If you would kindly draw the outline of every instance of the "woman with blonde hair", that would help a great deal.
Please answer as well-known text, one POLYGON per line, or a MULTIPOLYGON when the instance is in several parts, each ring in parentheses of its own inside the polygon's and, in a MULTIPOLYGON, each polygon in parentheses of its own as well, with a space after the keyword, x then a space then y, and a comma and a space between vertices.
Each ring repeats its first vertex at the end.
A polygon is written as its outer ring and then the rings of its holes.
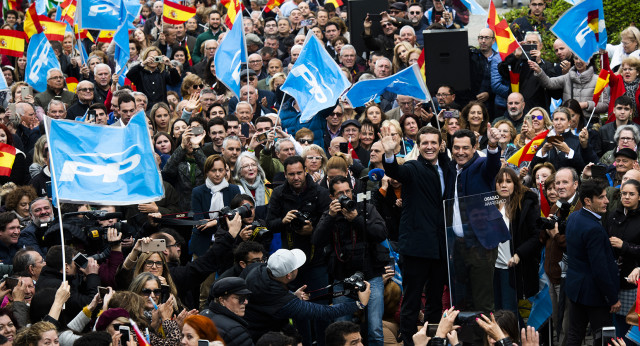
POLYGON ((606 49, 610 60, 610 67, 612 70, 617 72, 624 59, 631 57, 640 58, 640 30, 634 26, 629 26, 620 33, 621 43, 617 45, 607 44, 606 49))
POLYGON ((326 165, 328 160, 323 148, 315 144, 312 144, 304 148, 303 152, 302 157, 305 161, 305 165, 307 172, 316 183, 320 182, 324 178, 326 170, 326 165))
POLYGON ((408 42, 403 41, 395 45, 394 50, 392 66, 393 66, 393 72, 394 74, 408 66, 409 51, 413 48, 408 42))
POLYGON ((383 121, 380 127, 386 127, 390 128, 390 134, 393 138, 396 143, 396 147, 394 151, 396 157, 403 158, 409 153, 405 147, 403 137, 404 139, 402 128, 397 120, 393 119, 383 121))
POLYGON ((52 322, 41 321, 21 330, 17 335, 13 345, 20 346, 33 346, 59 344, 57 331, 56 327, 52 322))
POLYGON ((132 275, 133 279, 129 288, 133 287, 135 279, 142 273, 148 272, 158 278, 159 282, 162 284, 170 286, 171 294, 177 297, 177 290, 174 282, 171 276, 167 262, 164 256, 158 252, 143 252, 138 258, 132 275))
POLYGON ((348 167, 352 164, 352 160, 346 154, 342 153, 337 153, 327 161, 326 170, 326 175, 320 184, 322 186, 328 188, 330 183, 332 179, 338 176, 342 176, 348 178, 351 182, 352 189, 354 196, 358 193, 363 191, 364 187, 362 186, 362 182, 358 179, 356 179, 348 167))
POLYGON ((46 136, 41 136, 36 142, 34 147, 33 162, 29 167, 29 171, 31 178, 32 178, 39 174, 48 164, 48 149, 47 140, 46 136))
POLYGON ((194 74, 189 74, 183 79, 180 91, 183 99, 186 100, 190 99, 191 95, 194 93, 200 93, 205 86, 204 82, 198 75, 194 74))
POLYGON ((157 102, 167 102, 167 86, 178 84, 181 78, 179 73, 171 64, 169 58, 163 55, 159 48, 151 46, 144 49, 140 55, 140 64, 131 66, 126 76, 137 87, 138 91, 144 93, 148 98, 147 110, 150 110, 157 102))

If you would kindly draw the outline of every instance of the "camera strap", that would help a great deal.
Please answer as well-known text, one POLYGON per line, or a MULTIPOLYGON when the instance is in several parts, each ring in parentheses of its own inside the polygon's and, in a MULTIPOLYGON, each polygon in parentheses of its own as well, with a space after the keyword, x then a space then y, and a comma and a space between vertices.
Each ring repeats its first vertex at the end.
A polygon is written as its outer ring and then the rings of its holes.
POLYGON ((342 250, 339 233, 340 233, 336 226, 335 227, 333 233, 334 247, 334 251, 338 260, 343 263, 350 259, 355 251, 357 236, 356 231, 351 224, 350 230, 351 228, 351 235, 352 245, 351 256, 348 258, 343 258, 342 254, 342 250))

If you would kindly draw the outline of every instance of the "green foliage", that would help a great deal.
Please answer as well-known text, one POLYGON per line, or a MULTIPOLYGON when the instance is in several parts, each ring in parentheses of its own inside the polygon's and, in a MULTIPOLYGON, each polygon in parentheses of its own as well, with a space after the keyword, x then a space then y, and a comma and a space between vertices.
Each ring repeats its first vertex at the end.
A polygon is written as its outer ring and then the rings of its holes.
MULTIPOLYGON (((603 0, 605 19, 609 43, 617 45, 620 41, 620 32, 630 25, 634 24, 634 20, 640 19, 640 1, 636 0, 603 0)), ((514 9, 504 14, 504 18, 511 24, 516 18, 523 17, 527 17, 530 23, 538 28, 543 39, 543 59, 550 61, 556 62, 557 60, 553 51, 553 43, 557 37, 551 31, 546 29, 542 26, 534 19, 528 16, 529 10, 527 6, 520 9, 514 9)), ((562 0, 556 0, 551 3, 544 12, 548 23, 550 23, 549 27, 551 27, 565 11, 569 9, 572 5, 562 0)))

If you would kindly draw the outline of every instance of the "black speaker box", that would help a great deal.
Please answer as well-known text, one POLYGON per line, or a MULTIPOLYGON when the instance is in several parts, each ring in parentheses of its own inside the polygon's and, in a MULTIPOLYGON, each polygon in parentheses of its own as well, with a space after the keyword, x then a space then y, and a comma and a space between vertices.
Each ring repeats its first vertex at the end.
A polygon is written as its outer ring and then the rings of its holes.
POLYGON ((449 30, 424 30, 425 64, 425 69, 427 86, 433 97, 436 94, 438 87, 444 84, 452 86, 456 90, 464 90, 470 88, 469 67, 468 33, 466 29, 453 29, 449 30))

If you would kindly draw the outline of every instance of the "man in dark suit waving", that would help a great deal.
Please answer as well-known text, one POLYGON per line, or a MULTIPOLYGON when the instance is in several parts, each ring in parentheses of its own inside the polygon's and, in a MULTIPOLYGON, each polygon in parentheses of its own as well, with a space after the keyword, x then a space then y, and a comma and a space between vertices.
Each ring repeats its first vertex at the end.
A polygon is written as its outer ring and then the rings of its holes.
MULTIPOLYGON (((617 266, 606 230, 601 224, 601 218, 606 212, 609 201, 606 196, 606 184, 598 180, 588 180, 582 183, 579 193, 583 208, 569 216, 566 228, 566 241, 568 260, 568 268, 565 288, 567 296, 571 302, 569 310, 568 346, 581 345, 585 335, 587 323, 591 322, 591 330, 598 334, 602 327, 612 325, 611 313, 617 312, 620 308, 621 304, 618 299, 619 283, 617 266)), ((601 345, 601 336, 595 338, 594 345, 601 345)))

